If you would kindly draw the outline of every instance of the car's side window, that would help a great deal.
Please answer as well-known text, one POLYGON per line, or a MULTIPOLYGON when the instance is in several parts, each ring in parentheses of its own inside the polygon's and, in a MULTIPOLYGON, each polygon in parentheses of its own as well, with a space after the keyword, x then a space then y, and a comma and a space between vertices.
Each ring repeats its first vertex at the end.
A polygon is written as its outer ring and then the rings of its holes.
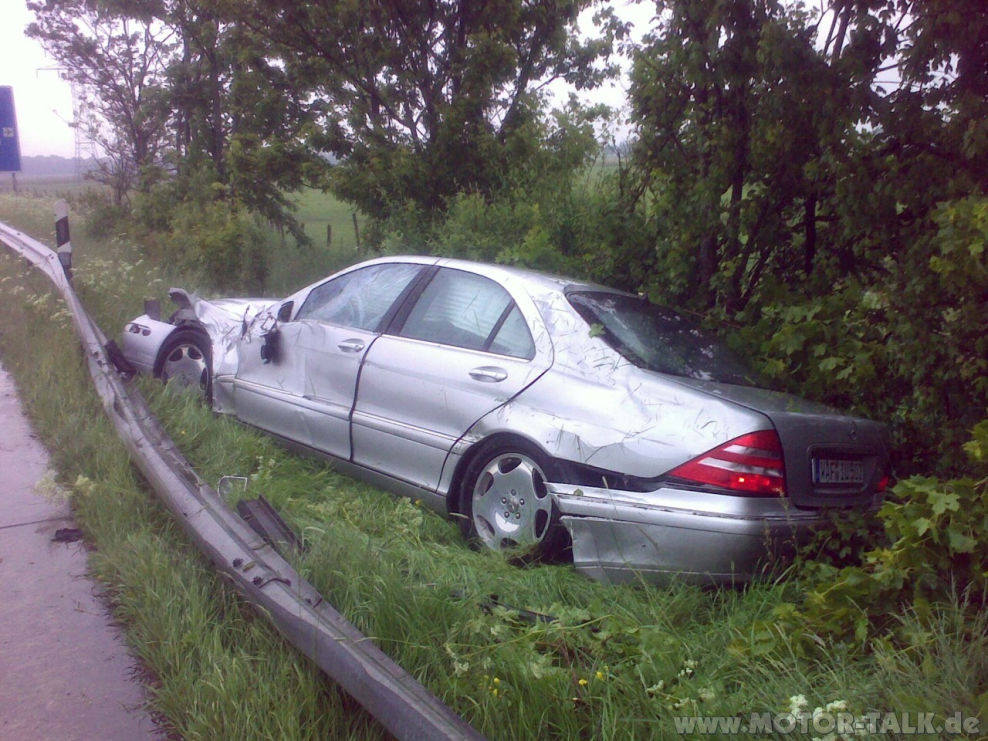
POLYGON ((362 268, 325 282, 311 291, 296 316, 296 320, 316 320, 343 326, 375 331, 394 302, 420 271, 422 266, 413 264, 383 264, 362 268))
POLYGON ((528 327, 518 307, 514 305, 490 343, 490 351, 499 354, 530 359, 535 356, 535 345, 528 327))
POLYGON ((481 350, 522 358, 534 358, 534 344, 523 317, 507 292, 495 282, 485 277, 454 269, 441 269, 431 280, 408 315, 400 332, 402 336, 476 350, 481 350))

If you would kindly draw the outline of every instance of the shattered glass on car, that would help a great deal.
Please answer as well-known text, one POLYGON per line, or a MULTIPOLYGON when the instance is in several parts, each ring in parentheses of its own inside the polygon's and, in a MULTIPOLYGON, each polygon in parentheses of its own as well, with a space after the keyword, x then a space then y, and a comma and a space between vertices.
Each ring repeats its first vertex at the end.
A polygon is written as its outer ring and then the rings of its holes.
POLYGON ((370 331, 375 331, 387 312, 397 298, 421 270, 421 266, 412 264, 383 264, 359 269, 327 281, 313 289, 296 316, 296 320, 311 319, 341 326, 353 327, 370 331))
POLYGON ((662 373, 704 381, 750 386, 765 386, 764 381, 716 337, 672 310, 652 304, 645 300, 631 295, 600 291, 571 291, 566 294, 569 302, 589 325, 599 331, 602 339, 628 361, 639 367, 662 373))

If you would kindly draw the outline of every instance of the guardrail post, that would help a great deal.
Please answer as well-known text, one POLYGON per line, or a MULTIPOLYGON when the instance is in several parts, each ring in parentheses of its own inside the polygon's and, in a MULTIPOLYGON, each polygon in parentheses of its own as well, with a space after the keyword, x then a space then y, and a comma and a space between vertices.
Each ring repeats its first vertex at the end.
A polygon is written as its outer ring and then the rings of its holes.
POLYGON ((55 215, 55 225, 58 259, 70 283, 72 279, 72 248, 70 238, 68 216, 69 211, 67 202, 62 198, 56 202, 54 207, 55 215))

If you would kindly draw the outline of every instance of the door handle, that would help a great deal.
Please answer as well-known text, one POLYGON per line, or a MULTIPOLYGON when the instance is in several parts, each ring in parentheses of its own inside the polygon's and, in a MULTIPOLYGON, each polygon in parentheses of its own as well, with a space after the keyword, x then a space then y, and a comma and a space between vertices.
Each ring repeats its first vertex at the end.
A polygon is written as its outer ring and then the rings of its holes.
POLYGON ((493 366, 483 366, 470 370, 469 375, 476 380, 484 382, 494 383, 503 381, 508 377, 508 373, 504 369, 493 366))
POLYGON ((338 348, 344 352, 354 353, 362 351, 365 346, 364 342, 358 339, 349 339, 338 343, 338 348))

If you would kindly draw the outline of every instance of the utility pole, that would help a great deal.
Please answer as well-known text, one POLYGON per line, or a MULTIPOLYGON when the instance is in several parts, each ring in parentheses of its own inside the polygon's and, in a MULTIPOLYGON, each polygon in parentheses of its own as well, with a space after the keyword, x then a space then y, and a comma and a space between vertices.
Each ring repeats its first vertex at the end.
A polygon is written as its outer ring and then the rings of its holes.
MULTIPOLYGON (((53 113, 66 123, 73 129, 74 139, 74 172, 76 180, 82 180, 82 162, 85 151, 91 151, 93 142, 84 135, 83 128, 80 123, 82 103, 78 84, 69 77, 70 92, 72 103, 72 121, 67 121, 53 109, 53 113)), ((50 71, 56 72, 62 80, 66 78, 67 67, 59 66, 36 68, 36 77, 42 72, 50 71)))

